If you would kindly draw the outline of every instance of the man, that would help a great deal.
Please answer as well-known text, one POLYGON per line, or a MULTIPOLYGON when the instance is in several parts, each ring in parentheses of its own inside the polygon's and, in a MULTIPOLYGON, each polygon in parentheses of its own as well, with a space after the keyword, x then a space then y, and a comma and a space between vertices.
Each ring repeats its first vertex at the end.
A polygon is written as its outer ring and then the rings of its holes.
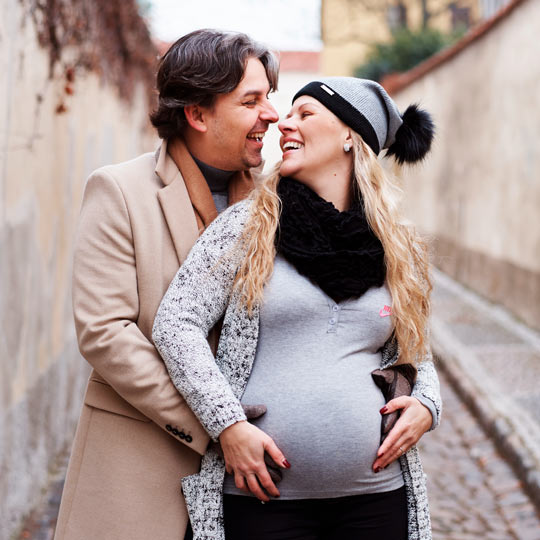
POLYGON ((74 443, 55 536, 56 540, 169 540, 183 537, 188 518, 180 490, 180 477, 195 473, 210 439, 171 382, 163 362, 150 340, 154 316, 171 279, 201 232, 225 206, 245 197, 252 185, 250 170, 261 165, 262 140, 269 124, 278 120, 267 94, 277 87, 277 61, 267 49, 243 35, 201 29, 179 39, 161 60, 157 81, 160 102, 151 119, 163 141, 158 151, 118 165, 104 167, 91 175, 85 190, 75 250, 73 288, 74 312, 80 351, 93 367, 74 443))

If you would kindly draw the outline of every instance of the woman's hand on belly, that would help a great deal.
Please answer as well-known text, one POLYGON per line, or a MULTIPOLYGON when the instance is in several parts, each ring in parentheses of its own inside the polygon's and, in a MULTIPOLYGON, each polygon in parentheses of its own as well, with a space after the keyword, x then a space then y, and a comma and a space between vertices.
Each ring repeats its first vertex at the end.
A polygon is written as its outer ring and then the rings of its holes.
POLYGON ((409 449, 416 444, 423 434, 428 431, 432 423, 432 415, 428 408, 421 403, 418 399, 408 396, 402 396, 389 401, 381 410, 381 414, 387 414, 397 410, 401 409, 401 415, 378 450, 376 459, 373 465, 373 470, 377 472, 393 462, 409 449))
POLYGON ((265 450, 278 466, 285 469, 290 467, 285 457, 272 438, 255 426, 245 421, 240 421, 228 427, 220 434, 219 439, 223 451, 227 473, 234 474, 236 487, 244 491, 253 493, 261 501, 269 501, 269 497, 262 488, 272 496, 279 497, 280 493, 271 478, 264 460, 265 450))

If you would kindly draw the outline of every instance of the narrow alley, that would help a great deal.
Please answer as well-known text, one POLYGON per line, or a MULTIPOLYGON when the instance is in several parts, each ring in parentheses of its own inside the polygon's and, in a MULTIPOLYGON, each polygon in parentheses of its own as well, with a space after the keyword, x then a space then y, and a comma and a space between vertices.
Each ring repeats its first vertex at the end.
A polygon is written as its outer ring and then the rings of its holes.
MULTIPOLYGON (((427 478, 434 540, 540 540, 540 520, 533 505, 513 472, 450 385, 444 373, 439 370, 444 407, 442 423, 438 429, 426 435, 421 442, 420 447, 427 478)), ((68 458, 67 453, 63 453, 51 474, 50 488, 44 496, 42 503, 28 518, 18 540, 52 540, 68 458)))

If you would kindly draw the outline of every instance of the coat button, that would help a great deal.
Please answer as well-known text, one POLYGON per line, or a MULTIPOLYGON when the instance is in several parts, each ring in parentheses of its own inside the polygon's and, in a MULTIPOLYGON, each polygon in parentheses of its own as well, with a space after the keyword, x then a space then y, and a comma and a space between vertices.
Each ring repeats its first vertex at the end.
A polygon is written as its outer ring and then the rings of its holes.
POLYGON ((172 426, 168 424, 166 426, 167 431, 171 432, 172 430, 172 426))
POLYGON ((339 311, 339 307, 336 305, 334 305, 332 309, 335 313, 336 312, 339 311))
POLYGON ((180 435, 179 434, 179 432, 175 427, 172 431, 172 433, 176 436, 180 435))
POLYGON ((188 443, 190 443, 194 440, 193 439, 190 435, 186 435, 185 437, 185 441, 188 443))
POLYGON ((329 321, 330 324, 333 325, 336 323, 336 319, 335 318, 331 318, 329 321))
POLYGON ((185 439, 185 437, 186 437, 184 432, 182 431, 181 431, 178 436, 179 436, 180 439, 185 439))

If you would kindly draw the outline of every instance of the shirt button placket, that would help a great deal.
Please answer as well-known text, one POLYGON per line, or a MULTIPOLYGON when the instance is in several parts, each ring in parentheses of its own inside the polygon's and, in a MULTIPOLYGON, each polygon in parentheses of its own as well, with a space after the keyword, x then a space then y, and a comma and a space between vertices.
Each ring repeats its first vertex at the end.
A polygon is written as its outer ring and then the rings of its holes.
POLYGON ((336 304, 332 304, 328 307, 330 307, 327 328, 327 333, 336 333, 337 331, 338 319, 339 321, 340 307, 336 304))

